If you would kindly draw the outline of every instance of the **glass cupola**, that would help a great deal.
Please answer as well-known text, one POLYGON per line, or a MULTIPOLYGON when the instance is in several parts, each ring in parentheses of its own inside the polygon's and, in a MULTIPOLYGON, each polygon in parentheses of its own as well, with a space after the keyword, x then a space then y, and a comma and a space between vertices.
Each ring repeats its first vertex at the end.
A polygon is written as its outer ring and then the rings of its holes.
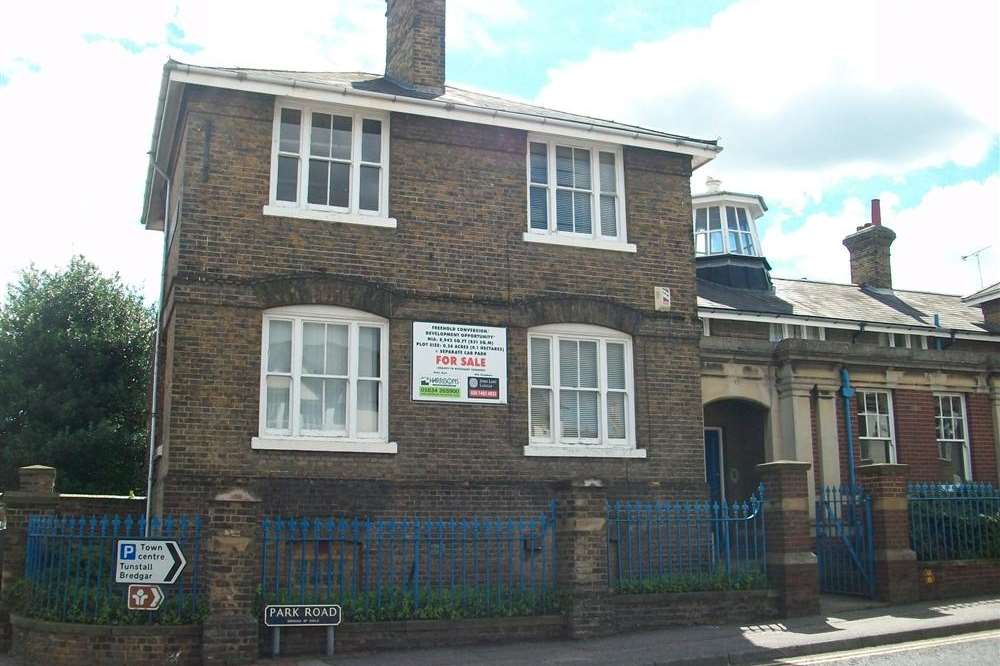
POLYGON ((769 265, 763 256, 755 222, 768 210, 764 201, 759 195, 726 191, 721 188, 721 181, 711 177, 706 180, 706 191, 692 196, 694 247, 699 278, 735 287, 757 289, 770 288, 769 265))

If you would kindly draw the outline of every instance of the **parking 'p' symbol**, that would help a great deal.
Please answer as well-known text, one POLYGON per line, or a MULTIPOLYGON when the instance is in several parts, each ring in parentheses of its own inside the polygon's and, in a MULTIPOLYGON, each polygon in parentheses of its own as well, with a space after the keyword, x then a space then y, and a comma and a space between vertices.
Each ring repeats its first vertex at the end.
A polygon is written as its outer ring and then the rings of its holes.
POLYGON ((132 560, 136 559, 136 549, 134 544, 120 544, 119 560, 132 560))

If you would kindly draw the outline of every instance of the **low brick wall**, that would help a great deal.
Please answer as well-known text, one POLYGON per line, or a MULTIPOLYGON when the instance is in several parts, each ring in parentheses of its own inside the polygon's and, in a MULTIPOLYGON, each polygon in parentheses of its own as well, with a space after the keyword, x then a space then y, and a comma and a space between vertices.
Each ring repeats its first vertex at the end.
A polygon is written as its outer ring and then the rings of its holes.
POLYGON ((201 666, 201 625, 162 626, 158 625, 106 626, 52 622, 12 615, 12 651, 24 664, 44 664, 48 666, 122 666, 161 666, 179 652, 177 659, 169 663, 179 666, 201 666))
POLYGON ((612 622, 617 632, 648 630, 676 626, 707 624, 716 625, 749 622, 762 622, 779 617, 778 594, 770 590, 751 590, 745 591, 667 593, 619 594, 612 597, 612 622))
MULTIPOLYGON (((562 615, 547 615, 504 618, 490 618, 455 620, 422 620, 391 622, 346 623, 336 628, 336 653, 372 652, 390 650, 538 640, 562 638, 564 623, 562 615)), ((324 653, 326 633, 323 627, 294 627, 281 629, 281 655, 319 655, 324 653)), ((261 626, 260 654, 269 655, 271 647, 271 629, 261 626)))
POLYGON ((919 594, 921 599, 944 599, 1000 593, 1000 560, 956 560, 916 562, 919 594), (928 577, 928 570, 933 577, 928 577))

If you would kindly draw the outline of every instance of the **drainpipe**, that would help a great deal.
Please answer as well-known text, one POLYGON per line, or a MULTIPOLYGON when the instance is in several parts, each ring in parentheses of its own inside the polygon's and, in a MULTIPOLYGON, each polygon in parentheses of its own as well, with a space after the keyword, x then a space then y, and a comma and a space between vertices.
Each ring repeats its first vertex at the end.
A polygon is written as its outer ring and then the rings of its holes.
MULTIPOLYGON (((940 329, 941 327, 939 314, 935 313, 933 316, 933 324, 936 329, 940 329)), ((936 350, 940 351, 942 348, 942 343, 940 337, 936 336, 934 338, 936 350)))
POLYGON ((844 417, 847 442, 848 467, 849 481, 852 491, 856 485, 856 476, 854 450, 852 419, 851 414, 850 399, 856 394, 850 383, 850 379, 848 371, 846 367, 841 369, 841 386, 840 391, 843 401, 844 417))
POLYGON ((149 539, 151 518, 151 496, 153 477, 153 466, 155 450, 155 438, 158 414, 158 373, 162 318, 166 283, 166 271, 168 250, 170 199, 171 180, 167 174, 159 168, 155 161, 155 156, 150 152, 151 167, 164 179, 166 185, 164 210, 163 249, 160 296, 157 306, 157 314, 156 327, 154 338, 154 350, 152 380, 152 398, 150 414, 148 462, 144 537, 149 539))

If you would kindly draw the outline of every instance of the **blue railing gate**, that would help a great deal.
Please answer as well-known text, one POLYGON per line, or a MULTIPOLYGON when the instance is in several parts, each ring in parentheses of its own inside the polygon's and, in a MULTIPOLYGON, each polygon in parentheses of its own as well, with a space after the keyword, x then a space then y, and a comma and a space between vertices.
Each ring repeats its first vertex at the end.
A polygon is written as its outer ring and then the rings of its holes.
POLYGON ((875 597, 874 550, 871 517, 871 497, 859 486, 828 486, 818 494, 816 502, 816 551, 818 563, 820 592, 827 593, 875 597))

